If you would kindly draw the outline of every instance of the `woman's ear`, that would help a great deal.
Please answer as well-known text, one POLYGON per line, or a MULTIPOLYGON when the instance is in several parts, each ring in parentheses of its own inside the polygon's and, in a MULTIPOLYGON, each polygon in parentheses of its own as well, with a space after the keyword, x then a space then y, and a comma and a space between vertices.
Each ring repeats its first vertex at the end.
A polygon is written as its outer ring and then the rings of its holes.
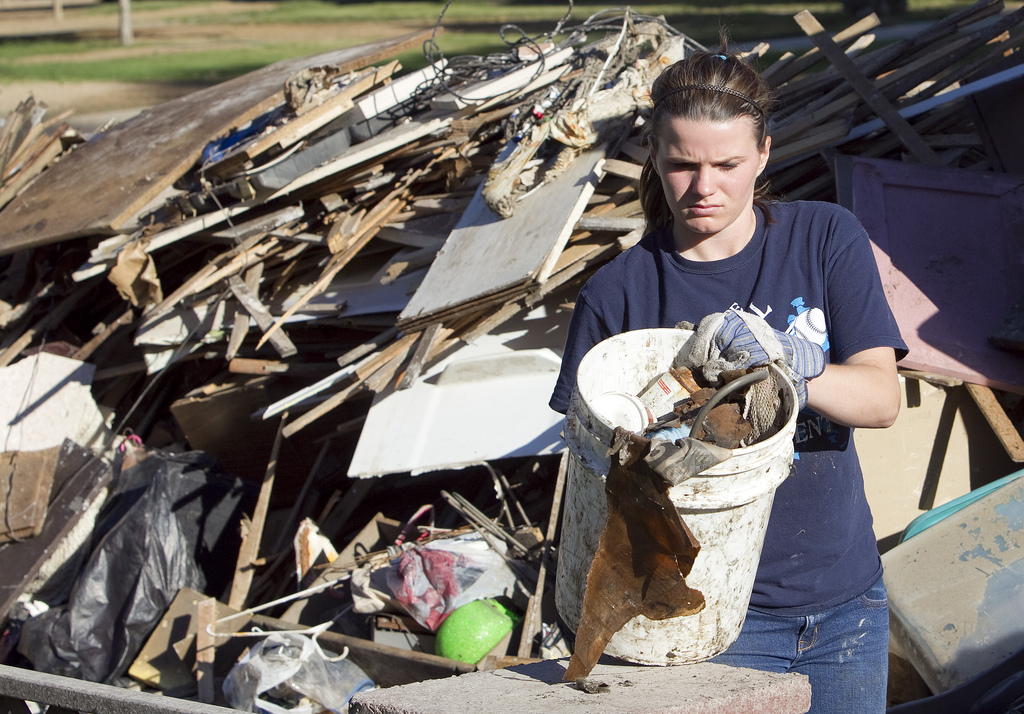
POLYGON ((758 176, 765 169, 769 159, 771 143, 771 136, 765 136, 763 147, 760 151, 759 161, 758 176))

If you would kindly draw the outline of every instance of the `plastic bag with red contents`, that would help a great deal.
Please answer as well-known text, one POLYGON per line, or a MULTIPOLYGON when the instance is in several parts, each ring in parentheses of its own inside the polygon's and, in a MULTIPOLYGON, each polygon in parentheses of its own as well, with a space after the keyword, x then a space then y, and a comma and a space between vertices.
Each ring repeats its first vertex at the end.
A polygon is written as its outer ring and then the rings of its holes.
POLYGON ((418 623, 432 631, 436 630, 448 615, 463 604, 475 600, 513 594, 516 577, 502 557, 476 535, 457 538, 434 541, 424 546, 413 546, 392 560, 387 575, 387 583, 394 597, 418 623))

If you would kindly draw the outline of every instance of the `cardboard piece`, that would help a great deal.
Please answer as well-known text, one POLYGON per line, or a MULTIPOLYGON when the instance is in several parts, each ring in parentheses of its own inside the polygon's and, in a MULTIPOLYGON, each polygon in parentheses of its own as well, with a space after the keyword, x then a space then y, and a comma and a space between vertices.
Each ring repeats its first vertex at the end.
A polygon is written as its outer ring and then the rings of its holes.
POLYGON ((912 378, 900 376, 902 408, 894 425, 886 429, 854 429, 854 440, 864 476, 866 496, 872 511, 874 532, 882 550, 892 547, 908 524, 915 518, 930 509, 947 503, 982 485, 1002 477, 1019 467, 1010 460, 971 398, 966 394, 963 386, 943 386, 912 378))

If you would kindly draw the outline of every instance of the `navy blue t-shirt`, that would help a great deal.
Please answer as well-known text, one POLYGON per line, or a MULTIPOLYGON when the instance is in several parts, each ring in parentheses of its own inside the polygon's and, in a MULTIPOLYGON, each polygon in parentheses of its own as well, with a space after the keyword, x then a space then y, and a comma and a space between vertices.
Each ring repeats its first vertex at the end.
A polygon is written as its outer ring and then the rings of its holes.
MULTIPOLYGON (((724 311, 734 304, 763 316, 776 330, 784 331, 807 310, 819 309, 824 313, 826 332, 822 346, 828 362, 841 363, 855 353, 874 347, 893 347, 901 359, 907 351, 887 302, 865 230, 851 213, 830 202, 770 203, 771 221, 758 208, 756 232, 742 252, 722 260, 706 262, 686 260, 674 250, 670 228, 656 230, 598 271, 580 291, 571 320, 560 373, 550 404, 555 411, 566 412, 579 362, 592 346, 612 335, 631 330, 674 326, 681 321, 697 323, 708 314, 724 311)), ((819 612, 865 592, 882 571, 851 428, 833 424, 807 408, 798 417, 795 439, 797 452, 794 473, 777 489, 750 606, 792 616, 819 612)))

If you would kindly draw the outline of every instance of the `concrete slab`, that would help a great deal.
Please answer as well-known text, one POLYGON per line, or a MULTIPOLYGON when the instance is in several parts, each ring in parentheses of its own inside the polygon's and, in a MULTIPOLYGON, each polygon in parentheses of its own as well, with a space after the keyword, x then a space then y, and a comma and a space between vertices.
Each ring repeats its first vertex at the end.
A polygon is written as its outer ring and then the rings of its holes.
POLYGON ((626 666, 598 664, 587 679, 588 691, 583 691, 574 684, 560 681, 569 659, 560 659, 521 665, 499 670, 475 672, 451 678, 427 681, 357 694, 350 703, 350 714, 451 714, 492 711, 497 707, 509 714, 585 714, 745 714, 751 712, 766 714, 803 714, 810 709, 811 687, 805 675, 772 673, 708 663, 665 667, 626 666))

